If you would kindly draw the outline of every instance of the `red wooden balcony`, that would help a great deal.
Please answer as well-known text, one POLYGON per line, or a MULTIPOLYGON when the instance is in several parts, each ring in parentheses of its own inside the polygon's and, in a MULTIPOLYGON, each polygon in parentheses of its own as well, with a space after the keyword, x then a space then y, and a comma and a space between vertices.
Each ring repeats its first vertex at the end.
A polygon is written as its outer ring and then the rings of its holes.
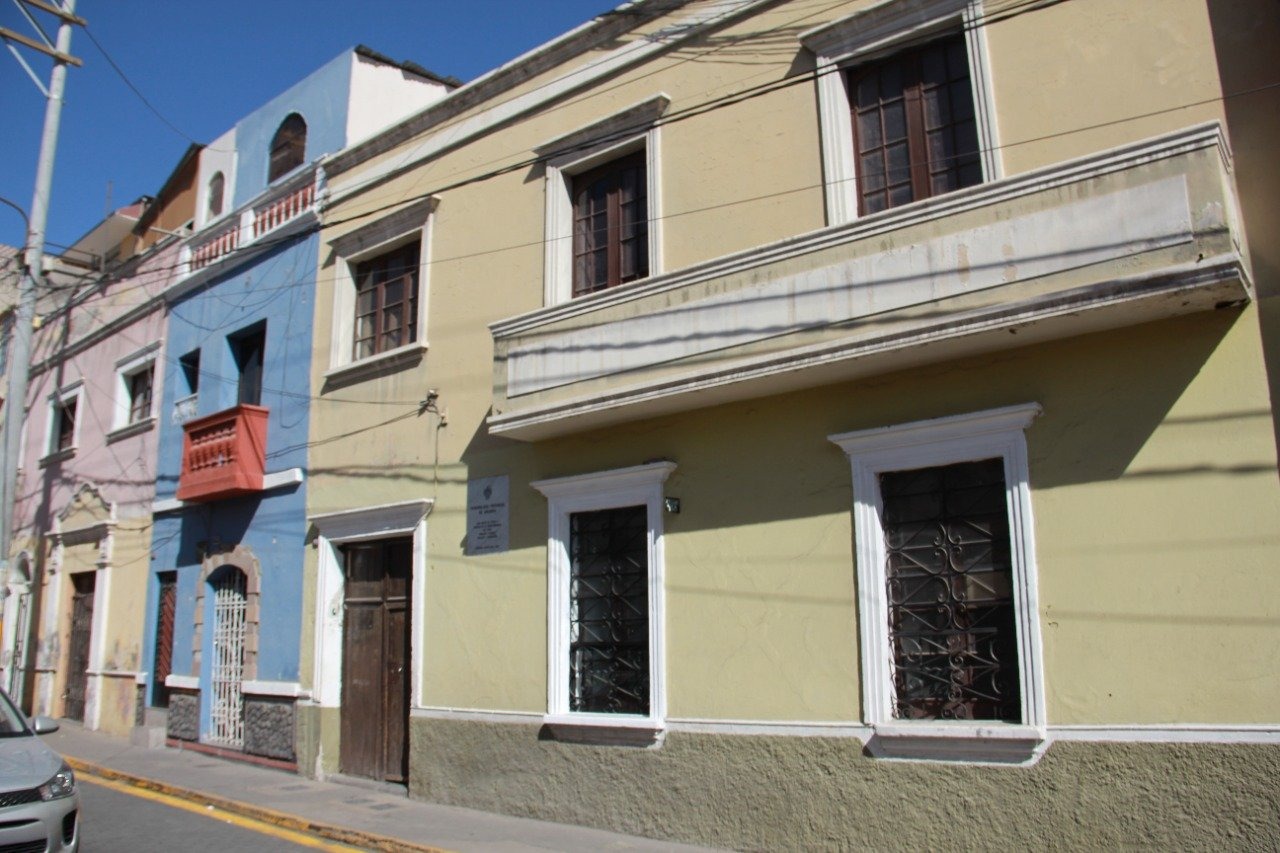
POLYGON ((184 449, 177 498, 184 501, 209 501, 259 492, 263 487, 268 408, 243 404, 220 412, 184 423, 184 449))

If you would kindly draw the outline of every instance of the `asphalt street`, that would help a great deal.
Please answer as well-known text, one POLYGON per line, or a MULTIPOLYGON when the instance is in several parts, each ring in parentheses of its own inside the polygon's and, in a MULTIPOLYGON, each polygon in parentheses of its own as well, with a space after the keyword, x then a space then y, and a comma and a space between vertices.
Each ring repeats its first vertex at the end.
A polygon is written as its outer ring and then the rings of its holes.
POLYGON ((80 851, 84 853, 143 853, 178 850, 188 853, 223 853, 252 850, 256 853, 287 853, 317 849, 332 850, 350 850, 355 849, 317 838, 313 838, 166 796, 116 783, 109 783, 81 776, 79 780, 82 816, 80 851))

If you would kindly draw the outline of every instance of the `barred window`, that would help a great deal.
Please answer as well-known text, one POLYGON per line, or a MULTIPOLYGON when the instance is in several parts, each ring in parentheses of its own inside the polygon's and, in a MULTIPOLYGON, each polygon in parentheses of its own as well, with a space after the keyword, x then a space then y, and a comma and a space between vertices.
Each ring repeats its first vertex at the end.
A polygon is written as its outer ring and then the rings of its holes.
POLYGON ((647 510, 644 505, 571 514, 570 521, 571 533, 569 711, 649 715, 649 632, 647 542, 648 529, 647 510))
POLYGON ((1021 721, 1020 692, 1011 572, 1009 530, 1002 459, 991 459, 879 475, 883 503, 890 641, 893 664, 894 716, 901 719, 937 719, 1021 721))

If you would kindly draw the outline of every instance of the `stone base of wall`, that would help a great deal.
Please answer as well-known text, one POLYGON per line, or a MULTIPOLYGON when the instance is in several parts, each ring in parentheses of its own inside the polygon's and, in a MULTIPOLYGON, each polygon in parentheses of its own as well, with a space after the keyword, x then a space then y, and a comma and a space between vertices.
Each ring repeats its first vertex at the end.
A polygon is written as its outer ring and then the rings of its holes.
POLYGON ((262 756, 291 762, 295 760, 296 727, 295 716, 295 701, 290 698, 255 696, 245 695, 244 700, 244 751, 249 754, 262 756))
POLYGON ((1077 848, 1272 849, 1280 847, 1280 816, 1274 792, 1280 773, 1280 745, 1054 743, 1034 767, 1007 767, 883 761, 869 757, 855 738, 777 737, 669 733, 661 748, 600 747, 538 740, 539 726, 411 718, 410 794, 434 802, 671 840, 737 849, 982 849, 1041 847, 1077 848))
POLYGON ((166 725, 167 737, 179 740, 196 741, 199 737, 200 711, 200 695, 198 691, 190 691, 170 688, 169 703, 166 725))

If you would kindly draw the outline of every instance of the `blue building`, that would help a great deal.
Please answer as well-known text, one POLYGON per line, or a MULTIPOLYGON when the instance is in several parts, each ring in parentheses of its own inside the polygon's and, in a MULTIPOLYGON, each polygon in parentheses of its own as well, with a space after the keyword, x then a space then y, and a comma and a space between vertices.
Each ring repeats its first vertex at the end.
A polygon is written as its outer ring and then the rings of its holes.
POLYGON ((147 721, 139 734, 255 756, 287 765, 295 762, 295 704, 298 699, 307 465, 314 297, 318 258, 317 215, 324 196, 324 157, 437 100, 457 84, 410 64, 398 64, 360 46, 341 55, 243 119, 201 152, 193 232, 182 247, 180 278, 166 293, 168 319, 155 504, 144 660, 150 663, 147 721))

